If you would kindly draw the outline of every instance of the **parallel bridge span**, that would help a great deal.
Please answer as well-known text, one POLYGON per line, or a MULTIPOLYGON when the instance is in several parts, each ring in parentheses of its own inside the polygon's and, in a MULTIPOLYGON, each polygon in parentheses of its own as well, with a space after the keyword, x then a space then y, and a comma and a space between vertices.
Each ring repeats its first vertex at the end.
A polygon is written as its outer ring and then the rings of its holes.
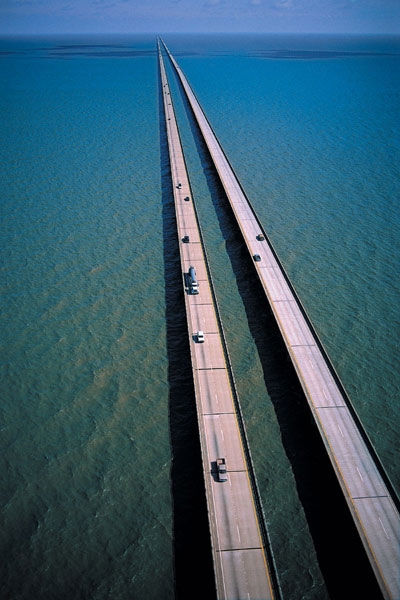
POLYGON ((254 265, 280 330, 341 487, 384 598, 392 600, 400 600, 400 521, 397 498, 388 478, 315 331, 257 216, 250 203, 181 68, 163 42, 165 49, 178 75, 224 188, 250 254, 258 254, 261 260, 254 265), (265 239, 261 242, 256 238, 261 232, 265 239))
POLYGON ((159 59, 176 217, 179 240, 186 310, 201 448, 217 596, 220 600, 277 600, 280 594, 259 501, 237 395, 211 280, 184 158, 161 51, 158 45, 159 59), (199 294, 191 294, 187 280, 190 266, 195 268, 199 286, 199 294), (227 481, 219 481, 215 460, 226 457, 227 471, 227 481), (197 334, 200 329, 204 334, 204 342, 200 343, 197 334))

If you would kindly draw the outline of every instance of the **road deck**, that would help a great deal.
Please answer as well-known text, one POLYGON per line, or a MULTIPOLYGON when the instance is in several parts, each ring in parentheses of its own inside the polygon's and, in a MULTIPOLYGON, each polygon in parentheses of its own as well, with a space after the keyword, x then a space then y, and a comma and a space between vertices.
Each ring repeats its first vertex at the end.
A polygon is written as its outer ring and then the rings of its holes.
POLYGON ((270 571, 262 538, 250 480, 249 467, 246 461, 234 397, 236 393, 231 384, 230 367, 225 357, 223 336, 220 328, 205 256, 182 149, 162 56, 159 47, 159 58, 168 140, 182 271, 182 275, 197 408, 203 467, 217 594, 218 599, 234 600, 241 599, 267 600, 275 598, 270 571), (195 267, 199 285, 199 295, 191 294, 187 286, 187 273, 191 265, 195 267), (216 470, 216 460, 219 456, 227 459, 228 481, 220 482, 216 470), (205 337, 204 343, 198 343, 196 334, 198 330, 203 330, 205 337), (189 242, 183 242, 185 235, 189 235, 189 242))

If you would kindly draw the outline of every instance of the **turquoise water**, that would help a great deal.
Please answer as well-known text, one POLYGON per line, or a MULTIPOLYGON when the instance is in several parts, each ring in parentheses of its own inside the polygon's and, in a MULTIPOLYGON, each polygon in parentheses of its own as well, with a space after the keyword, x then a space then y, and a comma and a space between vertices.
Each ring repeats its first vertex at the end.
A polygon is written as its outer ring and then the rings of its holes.
MULTIPOLYGON (((193 395, 190 381, 172 203, 159 94, 154 37, 121 37, 9 39, 1 41, 1 165, 2 215, 1 306, 2 353, 1 454, 3 480, 1 498, 2 596, 8 598, 169 599, 182 589, 182 554, 206 543, 193 395), (195 466, 191 479, 183 473, 188 456, 195 466)), ((186 73, 295 286, 395 487, 400 490, 398 459, 399 409, 398 287, 399 243, 399 41, 386 38, 303 38, 248 36, 170 36, 164 39, 186 73)), ((253 299, 253 283, 239 239, 192 128, 177 85, 172 81, 180 126, 253 455, 264 508, 285 598, 321 599, 336 596, 310 516, 316 509, 306 492, 315 484, 312 449, 293 426, 293 415, 301 419, 301 401, 259 293, 253 299)), ((200 561, 192 575, 210 598, 200 561)))

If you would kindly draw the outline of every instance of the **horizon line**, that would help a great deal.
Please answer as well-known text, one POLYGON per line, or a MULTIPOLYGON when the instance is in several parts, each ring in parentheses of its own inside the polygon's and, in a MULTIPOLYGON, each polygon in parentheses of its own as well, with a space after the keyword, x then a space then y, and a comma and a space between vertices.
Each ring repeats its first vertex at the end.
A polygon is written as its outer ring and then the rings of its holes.
POLYGON ((157 37, 163 35, 257 35, 285 35, 302 36, 306 35, 313 36, 372 36, 382 37, 387 36, 400 37, 400 32, 355 32, 351 31, 345 32, 338 32, 308 31, 310 32, 283 31, 279 32, 275 31, 253 32, 255 31, 223 31, 219 32, 199 31, 188 31, 172 31, 166 32, 144 31, 143 32, 103 31, 96 32, 90 31, 79 31, 53 32, 49 31, 39 32, 0 32, 0 37, 16 37, 29 36, 33 37, 48 36, 75 36, 84 35, 89 36, 106 35, 111 36, 115 35, 122 36, 149 35, 157 37))

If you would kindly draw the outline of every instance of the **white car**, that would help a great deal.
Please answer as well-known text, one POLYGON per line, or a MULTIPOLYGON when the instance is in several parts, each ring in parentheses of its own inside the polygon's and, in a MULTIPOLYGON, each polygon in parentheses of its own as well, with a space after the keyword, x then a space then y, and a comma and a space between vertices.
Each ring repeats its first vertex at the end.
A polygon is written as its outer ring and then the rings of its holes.
POLYGON ((199 343, 205 342, 204 341, 204 332, 202 331, 198 331, 196 336, 198 344, 199 343))

